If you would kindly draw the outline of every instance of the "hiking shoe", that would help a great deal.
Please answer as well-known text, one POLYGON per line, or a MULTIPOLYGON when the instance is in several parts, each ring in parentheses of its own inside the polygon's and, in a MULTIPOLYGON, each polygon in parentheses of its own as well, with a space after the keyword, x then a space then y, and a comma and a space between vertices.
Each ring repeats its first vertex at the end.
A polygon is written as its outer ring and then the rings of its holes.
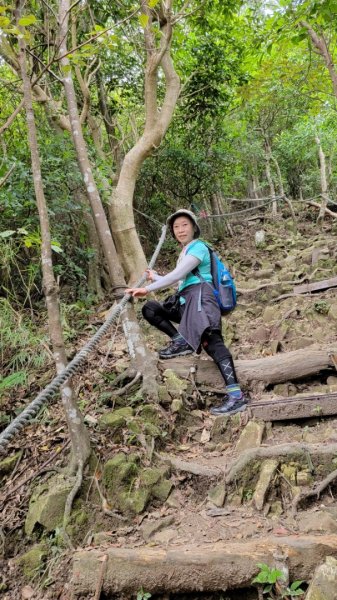
POLYGON ((162 359, 168 359, 180 356, 183 356, 191 354, 194 352, 192 347, 183 339, 176 340, 172 340, 170 344, 165 348, 159 351, 159 357, 162 359))
POLYGON ((238 412, 241 412, 245 410, 247 406, 247 402, 243 394, 240 398, 228 398, 224 403, 219 406, 213 407, 210 409, 210 413, 215 416, 219 416, 224 415, 226 416, 234 414, 238 412))

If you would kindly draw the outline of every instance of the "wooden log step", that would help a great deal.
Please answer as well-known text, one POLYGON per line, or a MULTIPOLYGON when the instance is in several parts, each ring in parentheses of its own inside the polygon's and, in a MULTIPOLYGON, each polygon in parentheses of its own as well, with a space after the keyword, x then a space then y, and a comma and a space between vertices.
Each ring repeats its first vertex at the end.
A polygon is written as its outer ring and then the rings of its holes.
POLYGON ((314 535, 277 537, 273 536, 267 538, 237 542, 224 541, 202 545, 193 543, 186 546, 157 547, 125 548, 107 547, 95 549, 81 550, 75 553, 73 560, 72 590, 74 599, 81 597, 93 597, 97 589, 101 588, 102 592, 107 596, 115 594, 120 598, 124 597, 128 598, 142 588, 151 594, 162 593, 184 593, 202 591, 225 591, 231 589, 250 586, 252 580, 259 570, 257 563, 275 564, 275 555, 287 555, 290 580, 310 580, 316 566, 328 556, 337 556, 337 535, 314 535))
MULTIPOLYGON (((268 385, 301 379, 318 373, 329 368, 335 368, 333 356, 337 354, 337 349, 308 348, 282 353, 263 358, 239 360, 234 360, 239 380, 243 385, 253 381, 260 381, 268 385)), ((158 362, 161 369, 172 369, 178 376, 189 377, 191 367, 196 367, 196 383, 207 384, 223 389, 223 380, 218 369, 213 361, 202 355, 199 359, 195 356, 180 357, 158 362)))
POLYGON ((303 284, 294 286, 293 291, 294 295, 298 295, 318 291, 320 291, 334 287, 337 287, 337 276, 329 279, 319 281, 311 283, 303 284))
POLYGON ((297 396, 280 398, 275 400, 268 400, 250 403, 248 408, 249 416, 260 420, 267 421, 293 420, 307 418, 337 415, 337 393, 329 393, 331 394, 301 395, 297 396))

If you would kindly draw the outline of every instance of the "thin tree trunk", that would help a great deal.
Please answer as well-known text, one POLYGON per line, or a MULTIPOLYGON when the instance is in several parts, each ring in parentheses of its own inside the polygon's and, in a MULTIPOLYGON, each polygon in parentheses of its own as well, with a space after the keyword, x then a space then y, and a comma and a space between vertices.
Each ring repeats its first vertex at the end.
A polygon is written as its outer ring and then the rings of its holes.
POLYGON ((83 133, 78 110, 76 97, 70 64, 67 55, 67 39, 69 19, 70 0, 60 0, 59 11, 59 37, 60 41, 59 50, 60 61, 64 74, 63 81, 67 103, 71 129, 78 161, 94 217, 95 224, 99 235, 105 257, 109 270, 111 281, 116 285, 124 285, 124 279, 123 272, 116 251, 109 226, 93 174, 83 133))
POLYGON ((281 171, 279 165, 279 164, 276 158, 273 154, 271 154, 271 158, 274 163, 277 172, 280 191, 280 194, 288 205, 291 213, 294 224, 296 227, 297 221, 296 217, 291 200, 289 199, 285 193, 283 184, 281 171))
POLYGON ((306 29, 311 40, 313 44, 317 51, 322 57, 328 70, 331 80, 335 97, 337 98, 337 74, 331 53, 330 52, 326 41, 323 35, 319 36, 309 23, 302 19, 299 23, 300 26, 306 29))
POLYGON ((322 199, 321 206, 317 220, 318 223, 322 223, 324 219, 325 213, 329 199, 328 192, 328 188, 326 172, 326 164, 325 155, 321 143, 319 136, 315 136, 315 141, 318 147, 320 167, 320 178, 322 199))
POLYGON ((272 206, 272 213, 273 217, 277 217, 277 206, 275 189, 270 167, 271 155, 271 148, 268 140, 265 140, 265 156, 266 164, 265 169, 266 173, 266 177, 269 185, 271 198, 273 199, 272 206))
POLYGON ((161 28, 161 37, 159 49, 157 46, 152 24, 154 13, 149 8, 146 0, 141 0, 142 11, 148 16, 148 23, 145 29, 145 43, 147 58, 145 73, 145 102, 146 120, 143 134, 132 149, 127 153, 123 161, 117 185, 112 195, 110 206, 110 211, 113 235, 118 253, 121 257, 127 280, 135 280, 144 269, 146 263, 144 254, 136 231, 133 210, 133 199, 136 180, 140 169, 144 161, 160 144, 170 124, 180 91, 180 83, 179 78, 174 68, 170 53, 172 33, 172 6, 173 0, 167 0, 165 7, 163 2, 159 11, 164 11, 160 18, 164 24, 161 28), (166 85, 165 96, 160 110, 157 95, 157 80, 159 67, 163 69, 166 85))
MULTIPOLYGON (((61 324, 58 288, 53 272, 51 242, 49 220, 42 180, 40 160, 37 141, 35 118, 32 101, 32 92, 26 66, 26 45, 24 35, 18 37, 19 43, 19 63, 23 86, 25 108, 34 185, 41 230, 41 249, 43 284, 47 307, 49 331, 57 373, 63 371, 66 366, 67 361, 61 324)), ((85 464, 90 454, 90 447, 89 438, 80 412, 77 406, 72 387, 69 379, 62 388, 61 395, 63 405, 71 439, 73 459, 72 467, 75 469, 78 465, 85 464)), ((17 21, 20 17, 21 1, 17 5, 17 21)))
POLYGON ((84 219, 86 223, 88 238, 88 243, 89 249, 93 252, 93 256, 89 259, 88 266, 88 273, 87 277, 88 285, 88 291, 100 299, 104 298, 104 294, 101 283, 101 250, 96 228, 88 201, 87 195, 84 189, 79 188, 74 191, 74 196, 77 203, 83 207, 84 219))

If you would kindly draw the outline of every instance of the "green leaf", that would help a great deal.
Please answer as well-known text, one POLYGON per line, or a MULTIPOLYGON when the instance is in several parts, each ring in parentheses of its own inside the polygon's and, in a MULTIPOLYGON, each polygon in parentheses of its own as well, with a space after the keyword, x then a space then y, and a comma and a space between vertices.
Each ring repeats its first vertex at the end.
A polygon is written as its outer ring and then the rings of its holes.
POLYGON ((149 16, 144 14, 143 14, 138 17, 140 23, 143 28, 146 28, 147 25, 149 20, 149 16))
POLYGON ((37 19, 36 18, 34 15, 28 15, 26 16, 21 18, 18 23, 19 23, 20 26, 27 26, 31 25, 35 23, 37 19))
POLYGON ((7 231, 0 232, 0 237, 2 238, 6 238, 11 236, 16 233, 15 232, 14 230, 5 230, 7 231))
POLYGON ((26 381, 26 372, 24 371, 21 371, 14 373, 2 379, 0 379, 0 390, 4 390, 7 389, 14 387, 23 383, 26 381))
POLYGON ((51 245, 52 250, 57 253, 63 253, 63 249, 60 246, 58 242, 52 242, 51 245))
POLYGON ((10 19, 7 17, 0 17, 0 28, 4 28, 8 26, 10 23, 10 19))
POLYGON ((153 8, 158 4, 159 0, 149 0, 148 3, 149 8, 153 8))
POLYGON ((302 580, 297 580, 295 581, 291 584, 290 589, 291 591, 296 590, 305 582, 302 580))

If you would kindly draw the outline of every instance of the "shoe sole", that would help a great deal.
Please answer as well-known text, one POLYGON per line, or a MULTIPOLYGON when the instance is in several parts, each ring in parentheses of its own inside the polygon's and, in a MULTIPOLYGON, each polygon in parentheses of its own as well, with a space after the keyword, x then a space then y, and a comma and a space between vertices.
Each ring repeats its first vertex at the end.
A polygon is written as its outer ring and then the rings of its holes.
POLYGON ((247 404, 245 404, 240 407, 226 412, 218 413, 213 413, 211 410, 210 413, 213 416, 228 416, 241 412, 245 411, 247 408, 247 404))
POLYGON ((193 351, 184 351, 186 352, 177 353, 173 355, 167 356, 163 356, 159 354, 159 358, 162 359, 169 359, 181 356, 185 356, 188 355, 193 354, 193 351))

